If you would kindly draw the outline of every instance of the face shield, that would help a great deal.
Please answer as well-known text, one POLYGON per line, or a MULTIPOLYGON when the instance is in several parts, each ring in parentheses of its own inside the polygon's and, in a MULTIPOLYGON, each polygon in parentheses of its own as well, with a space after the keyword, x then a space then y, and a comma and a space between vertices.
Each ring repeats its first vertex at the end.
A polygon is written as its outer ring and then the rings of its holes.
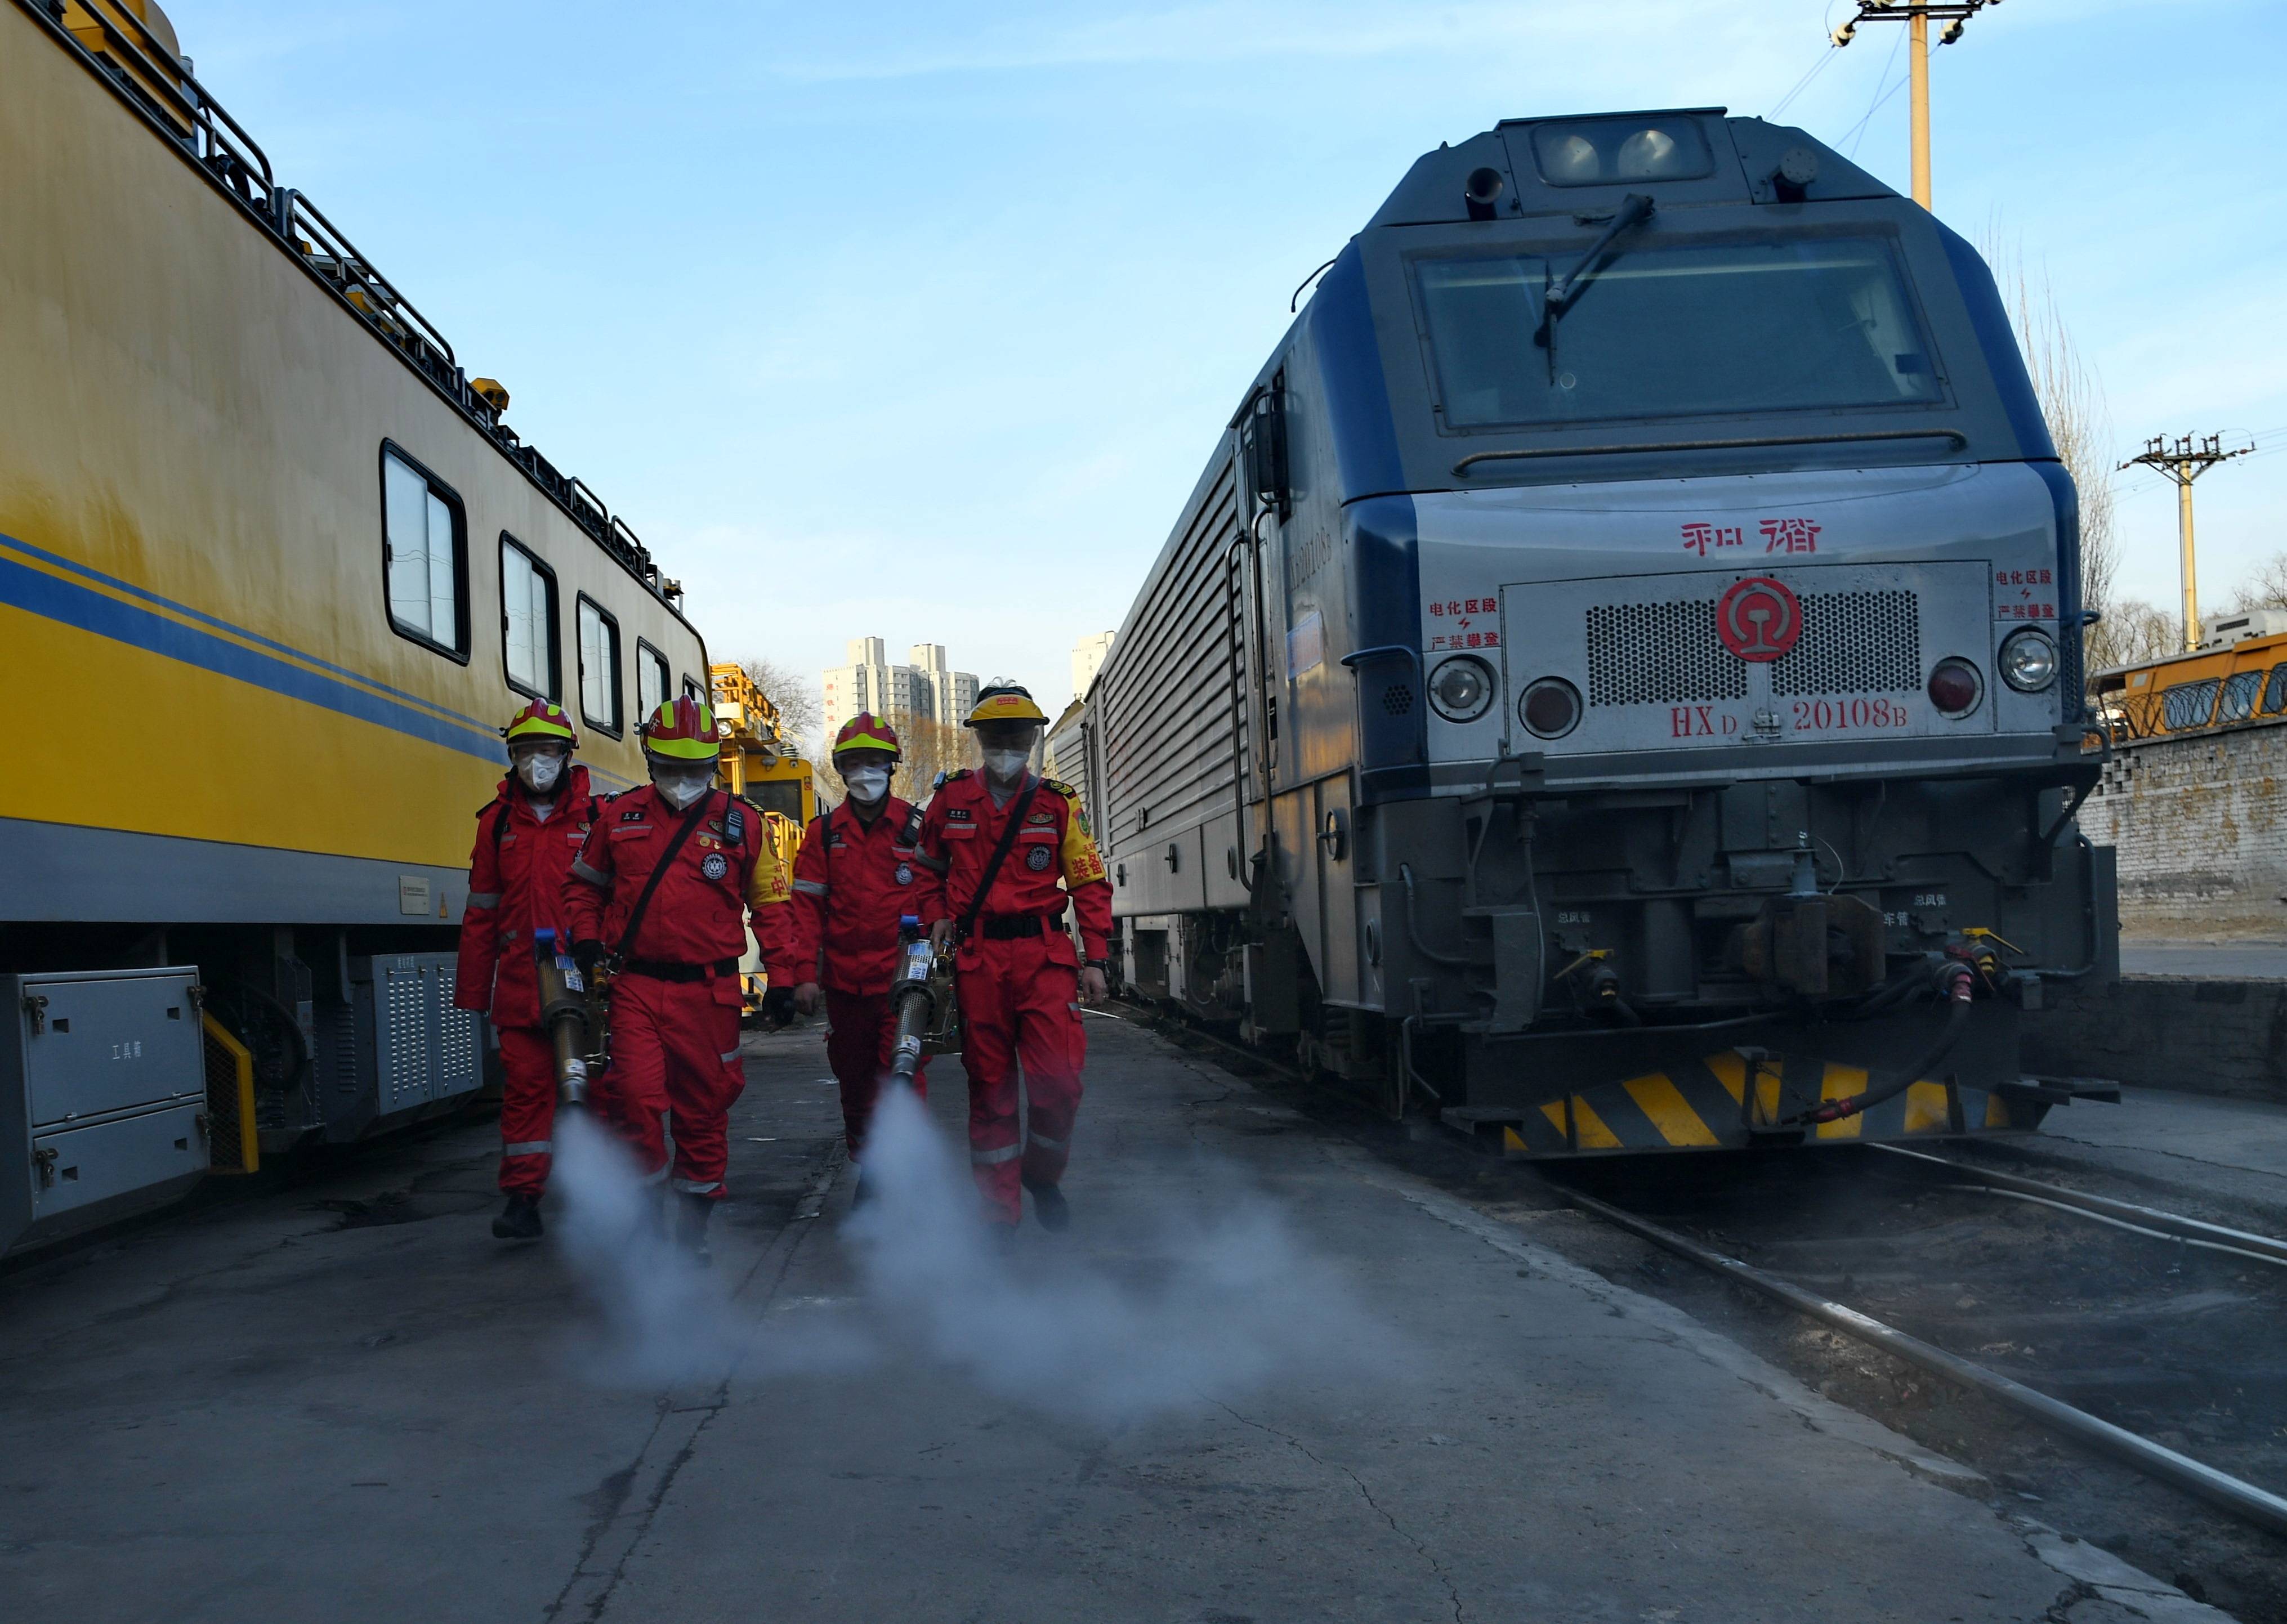
POLYGON ((552 792, 560 781, 572 753, 567 741, 546 737, 519 740, 510 745, 510 768, 519 781, 536 795, 552 792))
POLYGON ((878 802, 887 794, 892 771, 893 759, 885 752, 871 749, 845 752, 835 757, 835 767, 851 797, 865 806, 878 802))
POLYGON ((1029 721, 996 721, 978 724, 977 730, 985 771, 993 781, 1004 785, 1018 782, 1025 769, 1041 731, 1040 724, 1029 721))

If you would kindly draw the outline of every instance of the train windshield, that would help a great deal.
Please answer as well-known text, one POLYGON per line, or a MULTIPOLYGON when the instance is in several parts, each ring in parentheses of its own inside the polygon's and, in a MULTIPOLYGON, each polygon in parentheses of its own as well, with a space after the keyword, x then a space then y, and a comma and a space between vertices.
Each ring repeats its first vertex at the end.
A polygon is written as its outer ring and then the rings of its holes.
POLYGON ((1943 398, 1933 359, 1888 243, 1876 239, 1814 239, 1665 248, 1634 245, 1586 278, 1559 315, 1548 316, 1544 292, 1571 266, 1567 256, 1436 258, 1419 262, 1415 271, 1439 374, 1445 423, 1463 427, 1935 403, 1943 398))

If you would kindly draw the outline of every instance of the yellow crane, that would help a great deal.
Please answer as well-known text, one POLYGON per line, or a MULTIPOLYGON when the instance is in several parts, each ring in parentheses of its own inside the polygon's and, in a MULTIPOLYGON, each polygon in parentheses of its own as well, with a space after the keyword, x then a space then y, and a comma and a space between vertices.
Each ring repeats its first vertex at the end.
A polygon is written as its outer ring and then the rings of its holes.
MULTIPOLYGON (((784 734, 779 711, 740 666, 724 662, 708 666, 712 700, 722 745, 720 776, 723 787, 753 804, 762 814, 783 870, 790 873, 805 829, 818 809, 811 763, 800 755, 798 742, 784 734)), ((745 1009, 750 1016, 757 1013, 768 982, 751 934, 741 965, 745 1009)))

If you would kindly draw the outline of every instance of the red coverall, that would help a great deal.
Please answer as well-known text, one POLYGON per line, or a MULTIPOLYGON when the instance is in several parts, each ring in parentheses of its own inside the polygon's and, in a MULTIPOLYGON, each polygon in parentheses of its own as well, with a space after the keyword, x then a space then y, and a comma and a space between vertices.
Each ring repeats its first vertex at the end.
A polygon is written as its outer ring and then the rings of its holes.
POLYGON ((756 940, 773 982, 792 973, 785 956, 786 882, 758 809, 718 790, 708 790, 700 822, 680 847, 644 914, 636 940, 623 941, 628 916, 690 809, 677 811, 648 784, 605 800, 565 886, 565 907, 575 941, 609 944, 621 961, 610 989, 610 1063, 595 1088, 598 1104, 634 1149, 645 1173, 656 1180, 669 1172, 661 1116, 673 1115, 675 1189, 720 1200, 727 1160, 727 1112, 745 1084, 738 1043, 746 911, 752 909, 756 940))
MULTIPOLYGON (((794 863, 788 954, 796 981, 817 980, 826 995, 828 1063, 839 1083, 847 1146, 853 1160, 859 1157, 896 1037, 887 996, 898 966, 900 917, 910 913, 928 926, 938 891, 932 873, 914 862, 918 817, 910 803, 890 795, 870 824, 859 819, 849 801, 812 821, 794 863)), ((925 1096, 925 1076, 917 1069, 913 1084, 925 1096)))
POLYGON ((552 1042, 541 1026, 533 942, 535 930, 552 927, 568 950, 563 895, 566 879, 585 840, 597 808, 584 767, 574 764, 559 783, 547 819, 537 817, 513 771, 502 781, 496 800, 479 809, 471 865, 470 892, 459 937, 455 1002, 457 1007, 487 1013, 497 1033, 505 1076, 500 1120, 503 1148, 498 1184, 504 1193, 538 1197, 546 1187, 557 1087, 552 1042))
MULTIPOLYGON (((1099 855, 1069 786, 1028 777, 1039 788, 954 965, 970 1098, 969 1132, 973 1173, 994 1219, 1013 1225, 1021 1219, 1023 1183, 1058 1183, 1064 1175, 1080 1096, 1085 1040, 1076 999, 1080 956, 1061 920, 1068 902, 1075 911, 1086 958, 1104 958, 1112 921, 1111 889, 1099 855), (1017 1066, 1021 1065, 1028 1109, 1025 1132, 1017 1121, 1017 1066)), ((933 917, 961 919, 975 896, 985 868, 1024 792, 1023 784, 998 808, 983 776, 962 770, 948 778, 928 808, 917 859, 939 882, 933 917)))

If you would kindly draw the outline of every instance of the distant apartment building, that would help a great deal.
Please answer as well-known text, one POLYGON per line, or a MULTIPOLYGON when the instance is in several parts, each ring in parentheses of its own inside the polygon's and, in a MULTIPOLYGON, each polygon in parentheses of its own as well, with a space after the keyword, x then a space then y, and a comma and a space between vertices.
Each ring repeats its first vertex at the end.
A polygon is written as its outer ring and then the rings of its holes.
POLYGON ((903 728, 917 718, 935 719, 957 726, 974 706, 980 683, 975 674, 949 670, 944 645, 917 644, 910 650, 910 664, 888 664, 884 639, 867 637, 850 640, 846 649, 849 664, 823 670, 821 676, 825 732, 829 741, 845 722, 863 711, 884 717, 892 727, 903 728))
POLYGON ((1081 639, 1074 644, 1071 654, 1072 691, 1073 699, 1084 698, 1091 683, 1107 658, 1116 636, 1114 631, 1104 631, 1081 639))
POLYGON ((945 646, 935 644, 915 644, 908 650, 912 667, 930 690, 936 718, 948 725, 959 725, 976 706, 980 683, 976 674, 948 668, 945 646))

